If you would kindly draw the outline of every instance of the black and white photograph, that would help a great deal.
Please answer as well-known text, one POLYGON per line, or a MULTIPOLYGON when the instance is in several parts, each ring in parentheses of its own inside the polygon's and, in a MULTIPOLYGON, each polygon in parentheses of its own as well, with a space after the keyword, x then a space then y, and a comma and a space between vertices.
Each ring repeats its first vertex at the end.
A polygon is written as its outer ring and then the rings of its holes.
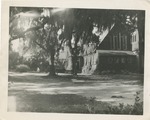
POLYGON ((10 112, 56 113, 91 114, 101 114, 136 115, 143 115, 143 105, 144 71, 144 56, 145 34, 145 10, 139 10, 122 9, 70 8, 48 7, 27 7, 9 6, 9 40, 8 67, 9 71, 8 76, 8 98, 7 111, 10 112))

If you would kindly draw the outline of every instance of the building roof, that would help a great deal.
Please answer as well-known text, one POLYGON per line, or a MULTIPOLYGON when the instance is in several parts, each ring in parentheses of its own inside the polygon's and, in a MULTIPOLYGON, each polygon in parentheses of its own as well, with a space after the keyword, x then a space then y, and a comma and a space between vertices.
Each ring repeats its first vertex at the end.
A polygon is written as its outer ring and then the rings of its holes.
POLYGON ((102 42, 106 37, 113 28, 114 28, 115 24, 112 24, 110 28, 107 28, 107 29, 103 31, 99 37, 100 37, 100 43, 102 43, 102 42))

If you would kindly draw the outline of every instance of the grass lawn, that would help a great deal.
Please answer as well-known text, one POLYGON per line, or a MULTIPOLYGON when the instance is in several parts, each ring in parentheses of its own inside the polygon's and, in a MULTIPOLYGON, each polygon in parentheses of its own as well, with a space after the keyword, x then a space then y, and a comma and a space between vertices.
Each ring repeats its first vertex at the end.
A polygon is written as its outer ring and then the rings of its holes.
POLYGON ((41 112, 64 113, 73 113, 106 114, 142 114, 143 110, 142 95, 137 93, 138 95, 134 96, 137 91, 140 91, 142 94, 143 86, 143 75, 97 75, 87 76, 81 75, 77 76, 65 75, 65 74, 54 77, 45 77, 45 74, 39 73, 9 73, 9 83, 8 88, 9 86, 8 97, 8 111, 27 112, 41 112), (126 103, 124 104, 118 104, 120 103, 126 103), (141 100, 138 100, 138 96, 139 98, 141 100))

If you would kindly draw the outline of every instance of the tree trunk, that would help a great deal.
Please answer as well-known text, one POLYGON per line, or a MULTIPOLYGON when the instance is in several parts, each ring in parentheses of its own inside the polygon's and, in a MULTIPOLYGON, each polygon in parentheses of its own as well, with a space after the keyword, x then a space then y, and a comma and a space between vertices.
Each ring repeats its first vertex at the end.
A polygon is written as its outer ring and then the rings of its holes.
POLYGON ((67 61, 68 63, 67 68, 69 69, 66 69, 70 71, 68 72, 71 72, 73 75, 73 50, 71 42, 72 38, 72 32, 69 32, 73 30, 71 28, 67 28, 69 29, 67 34, 68 44, 69 50, 68 48, 69 52, 68 50, 69 55, 67 61))
POLYGON ((139 20, 138 21, 137 25, 139 34, 139 73, 144 73, 144 48, 145 34, 145 15, 146 14, 142 13, 138 15, 139 20))
POLYGON ((72 59, 73 66, 72 69, 73 67, 72 72, 74 75, 77 75, 77 61, 78 57, 77 48, 77 44, 79 40, 79 37, 76 33, 75 43, 73 51, 72 49, 73 58, 72 59))
MULTIPOLYGON (((76 53, 73 53, 72 62, 72 73, 73 75, 77 75, 77 57, 76 53)), ((76 49, 74 49, 74 52, 76 52, 76 49)))
POLYGON ((144 31, 139 30, 139 73, 144 73, 144 38, 142 33, 140 33, 144 31))
POLYGON ((49 58, 49 76, 55 76, 56 75, 55 72, 54 57, 55 54, 53 53, 55 53, 54 50, 55 49, 50 49, 49 58))

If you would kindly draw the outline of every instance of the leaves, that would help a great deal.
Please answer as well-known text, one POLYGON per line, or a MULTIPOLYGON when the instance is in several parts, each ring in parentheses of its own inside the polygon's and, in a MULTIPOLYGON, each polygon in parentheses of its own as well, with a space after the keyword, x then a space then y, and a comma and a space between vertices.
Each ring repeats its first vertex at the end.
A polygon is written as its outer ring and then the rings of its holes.
MULTIPOLYGON (((121 10, 99 9, 79 9, 69 8, 62 11, 56 9, 59 9, 57 8, 38 8, 16 7, 11 7, 10 10, 10 42, 18 38, 23 38, 32 41, 30 45, 31 46, 37 45, 47 52, 51 50, 51 48, 56 50, 55 51, 59 50, 62 46, 64 42, 68 42, 70 44, 68 44, 71 50, 72 50, 72 41, 70 40, 74 39, 74 43, 75 49, 76 50, 79 48, 78 44, 80 41, 80 49, 82 49, 83 44, 91 42, 96 43, 98 46, 100 42, 100 36, 106 29, 110 30, 113 24, 114 25, 120 25, 124 26, 124 31, 130 33, 134 32, 136 28, 140 30, 140 36, 144 38, 144 24, 145 16, 144 11, 136 10, 121 10), (41 16, 45 9, 51 14, 48 16, 41 16)), ((122 29, 121 26, 120 29, 122 29)))

